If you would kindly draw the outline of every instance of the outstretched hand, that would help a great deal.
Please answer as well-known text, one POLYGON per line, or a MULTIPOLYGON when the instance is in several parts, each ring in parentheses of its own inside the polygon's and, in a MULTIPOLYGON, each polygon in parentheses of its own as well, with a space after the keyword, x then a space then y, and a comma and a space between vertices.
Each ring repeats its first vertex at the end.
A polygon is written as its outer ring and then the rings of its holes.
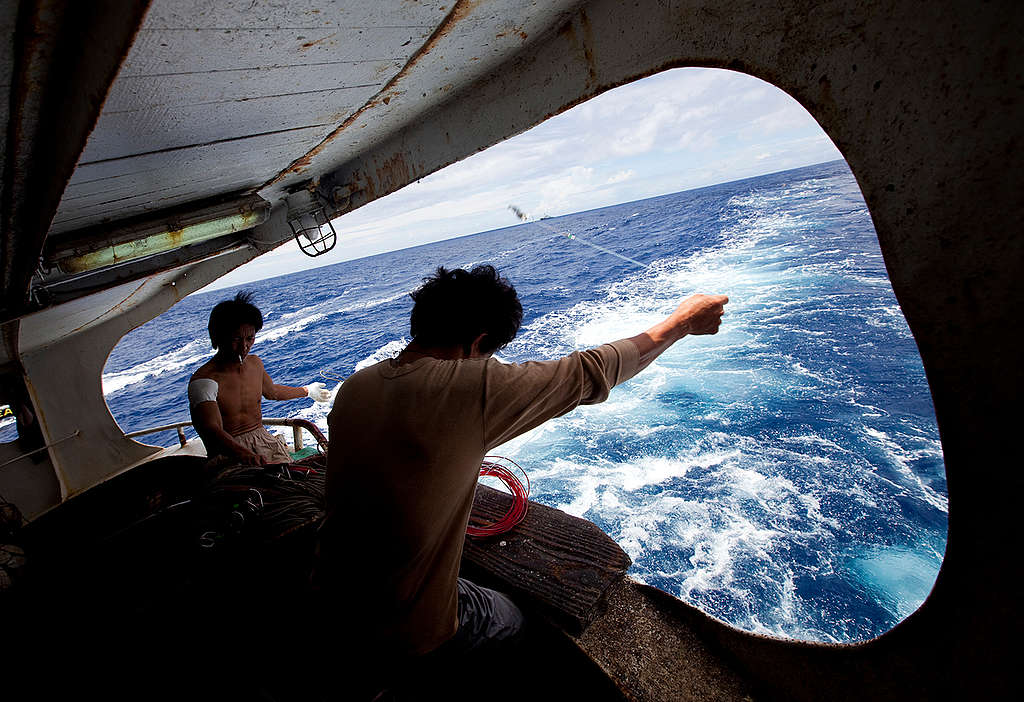
POLYGON ((323 403, 330 401, 331 397, 331 391, 325 389, 325 384, 321 382, 315 382, 303 387, 309 397, 315 401, 323 403))
POLYGON ((674 343, 688 334, 705 335, 717 333, 728 297, 724 295, 714 295, 696 294, 686 299, 665 319, 641 334, 630 338, 637 347, 639 354, 639 368, 643 369, 674 343))
POLYGON ((680 326, 680 330, 685 334, 704 335, 714 334, 718 331, 724 311, 724 305, 728 303, 729 299, 726 295, 717 295, 695 294, 683 301, 670 316, 680 326))

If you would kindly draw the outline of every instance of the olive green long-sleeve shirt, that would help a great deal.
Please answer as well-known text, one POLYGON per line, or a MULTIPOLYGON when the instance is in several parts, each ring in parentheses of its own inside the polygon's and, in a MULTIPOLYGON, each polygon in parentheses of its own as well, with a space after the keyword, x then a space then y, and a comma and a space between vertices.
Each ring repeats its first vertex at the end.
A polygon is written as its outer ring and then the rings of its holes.
POLYGON ((579 405, 605 401, 611 388, 638 373, 638 347, 627 339, 552 361, 506 364, 493 359, 440 360, 427 357, 402 365, 391 359, 357 372, 343 383, 329 417, 328 517, 321 532, 316 583, 332 614, 346 623, 350 634, 395 654, 415 655, 429 652, 454 635, 457 628, 457 580, 464 539, 482 459, 491 449, 579 405))

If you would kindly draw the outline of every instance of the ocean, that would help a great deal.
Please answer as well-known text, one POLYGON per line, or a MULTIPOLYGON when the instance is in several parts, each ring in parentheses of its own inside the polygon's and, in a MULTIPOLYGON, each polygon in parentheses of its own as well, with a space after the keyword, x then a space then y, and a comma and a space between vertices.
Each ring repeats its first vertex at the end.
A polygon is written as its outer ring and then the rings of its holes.
MULTIPOLYGON (((731 298, 719 335, 685 338, 601 405, 580 408, 504 445, 495 452, 513 459, 529 472, 533 500, 591 520, 613 537, 632 557, 631 575, 735 626, 754 632, 810 641, 855 642, 878 636, 917 609, 934 583, 945 547, 948 493, 935 417, 919 354, 892 292, 866 205, 847 165, 838 161, 534 222, 246 284, 267 319, 254 348, 276 382, 301 386, 320 379, 330 387, 359 368, 397 354, 408 341, 409 292, 434 268, 492 263, 515 284, 526 313, 519 337, 498 355, 510 362, 544 359, 642 332, 692 292, 725 293, 731 298)), ((128 334, 111 354, 102 380, 110 409, 126 432, 188 418, 185 390, 188 377, 211 353, 205 327, 210 307, 237 291, 233 288, 191 295, 159 318, 128 334)), ((326 431, 327 406, 301 401, 263 404, 264 416, 305 416, 326 431)), ((151 437, 149 443, 174 445, 173 432, 151 437)))

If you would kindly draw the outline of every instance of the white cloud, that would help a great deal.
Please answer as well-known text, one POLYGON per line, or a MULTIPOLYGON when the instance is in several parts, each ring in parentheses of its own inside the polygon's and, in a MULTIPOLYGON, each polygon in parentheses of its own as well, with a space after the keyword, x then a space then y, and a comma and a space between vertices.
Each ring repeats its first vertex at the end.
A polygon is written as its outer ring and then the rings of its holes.
POLYGON ((618 128, 611 142, 610 148, 612 153, 618 156, 629 156, 648 152, 655 148, 663 134, 677 124, 679 117, 679 113, 675 105, 668 103, 656 103, 647 109, 640 119, 635 120, 626 120, 626 124, 618 128))
POLYGON ((623 182, 630 179, 635 175, 635 171, 632 168, 627 170, 623 170, 616 173, 610 177, 604 182, 607 184, 613 184, 623 182))
POLYGON ((540 202, 538 209, 546 214, 561 214, 575 195, 586 192, 595 187, 594 172, 592 168, 573 166, 556 177, 547 180, 543 185, 544 195, 540 202))

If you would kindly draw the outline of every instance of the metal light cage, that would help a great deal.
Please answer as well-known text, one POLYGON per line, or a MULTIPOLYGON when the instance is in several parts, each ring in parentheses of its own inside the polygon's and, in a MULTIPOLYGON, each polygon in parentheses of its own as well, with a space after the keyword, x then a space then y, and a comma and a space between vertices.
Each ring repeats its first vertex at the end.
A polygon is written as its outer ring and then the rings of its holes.
POLYGON ((305 202, 298 203, 299 197, 291 196, 288 199, 289 208, 288 221, 296 241, 303 253, 311 257, 316 257, 331 251, 337 243, 337 235, 332 223, 328 218, 325 209, 316 196, 310 193, 306 193, 305 202))

